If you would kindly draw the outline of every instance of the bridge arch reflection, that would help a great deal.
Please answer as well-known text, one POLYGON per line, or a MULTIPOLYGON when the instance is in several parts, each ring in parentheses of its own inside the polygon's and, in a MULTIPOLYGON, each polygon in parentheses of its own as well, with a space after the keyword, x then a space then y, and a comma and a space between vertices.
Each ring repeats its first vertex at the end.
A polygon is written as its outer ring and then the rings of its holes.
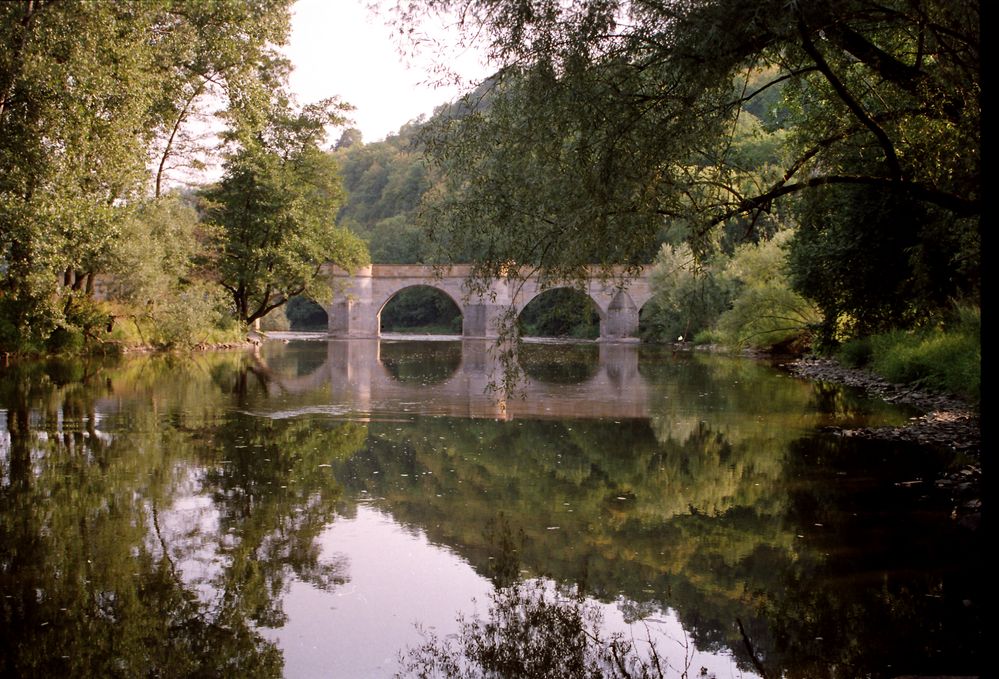
POLYGON ((623 419, 648 417, 649 386, 638 370, 639 346, 632 344, 601 343, 594 346, 595 362, 573 380, 550 380, 527 372, 517 385, 516 393, 505 395, 497 390, 504 372, 492 340, 427 341, 371 339, 325 340, 326 361, 311 373, 302 375, 279 369, 280 346, 260 348, 252 354, 253 370, 265 385, 269 394, 287 396, 310 394, 313 400, 317 391, 326 390, 329 401, 338 411, 370 413, 381 411, 496 419, 581 417, 623 419), (402 379, 392 363, 415 345, 438 345, 434 352, 449 355, 453 358, 420 379, 402 379))

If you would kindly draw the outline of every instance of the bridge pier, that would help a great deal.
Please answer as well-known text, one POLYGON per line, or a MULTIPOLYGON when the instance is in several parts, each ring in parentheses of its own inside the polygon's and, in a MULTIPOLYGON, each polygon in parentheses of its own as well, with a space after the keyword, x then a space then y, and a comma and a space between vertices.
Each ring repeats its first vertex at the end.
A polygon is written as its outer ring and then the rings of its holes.
POLYGON ((508 313, 509 306, 487 303, 470 303, 463 306, 462 333, 463 337, 469 339, 495 339, 499 336, 497 329, 503 316, 508 313))
POLYGON ((604 341, 618 341, 628 339, 634 340, 638 338, 639 322, 639 309, 630 296, 623 290, 619 290, 615 295, 608 306, 605 317, 601 319, 599 340, 604 341))
POLYGON ((334 300, 327 309, 328 319, 328 335, 333 338, 355 339, 378 338, 380 333, 379 309, 375 308, 372 290, 373 286, 372 267, 367 265, 352 276, 335 279, 337 286, 334 290, 334 300))

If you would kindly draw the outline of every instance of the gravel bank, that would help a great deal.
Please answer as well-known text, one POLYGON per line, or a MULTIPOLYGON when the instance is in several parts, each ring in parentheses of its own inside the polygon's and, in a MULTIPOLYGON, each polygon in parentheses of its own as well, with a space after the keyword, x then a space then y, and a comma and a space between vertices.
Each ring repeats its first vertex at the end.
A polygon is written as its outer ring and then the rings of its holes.
POLYGON ((911 405, 924 413, 904 426, 836 430, 837 435, 863 437, 872 439, 909 441, 928 446, 941 447, 960 453, 961 465, 943 477, 932 480, 934 491, 948 495, 953 506, 952 517, 969 528, 977 528, 981 520, 982 504, 981 421, 979 408, 950 395, 938 394, 904 385, 893 384, 868 371, 849 368, 831 359, 804 357, 782 364, 791 373, 804 378, 858 387, 889 402, 911 405))

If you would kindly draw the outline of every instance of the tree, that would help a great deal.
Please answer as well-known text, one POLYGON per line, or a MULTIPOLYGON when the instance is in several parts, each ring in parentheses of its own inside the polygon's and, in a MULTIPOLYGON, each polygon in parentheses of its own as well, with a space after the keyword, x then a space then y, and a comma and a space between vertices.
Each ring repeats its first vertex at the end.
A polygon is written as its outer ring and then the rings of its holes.
POLYGON ((356 138, 345 133, 337 144, 335 154, 341 165, 344 184, 348 196, 339 214, 340 223, 347 223, 368 241, 373 261, 380 263, 427 263, 429 254, 425 235, 416 223, 415 212, 428 186, 427 172, 420 151, 413 142, 416 127, 402 127, 399 134, 389 136, 383 141, 367 144, 360 143, 359 132, 356 138))
POLYGON ((675 341, 680 338, 691 342, 699 333, 711 330, 721 314, 731 303, 733 291, 721 275, 721 256, 713 257, 710 262, 698 262, 687 244, 683 243, 677 245, 663 244, 652 272, 653 288, 657 291, 642 312, 642 336, 655 340, 675 341))
POLYGON ((107 297, 114 305, 114 313, 133 323, 143 344, 155 346, 189 346, 206 339, 214 331, 232 322, 228 313, 228 298, 220 288, 197 275, 195 263, 200 253, 199 237, 201 226, 195 204, 197 199, 191 193, 170 192, 143 204, 122 224, 120 237, 115 244, 106 272, 113 282, 107 287, 107 297))
POLYGON ((151 146, 154 195, 159 196, 167 187, 167 183, 204 168, 212 153, 219 120, 233 102, 240 102, 263 80, 268 80, 281 61, 276 54, 275 46, 286 42, 290 29, 290 10, 293 0, 219 0, 203 3, 170 0, 164 9, 163 30, 159 31, 157 77, 162 85, 152 107, 157 127, 156 143, 151 146), (215 120, 207 108, 215 110, 215 120))
POLYGON ((286 303, 292 296, 303 295, 323 299, 321 268, 329 261, 349 270, 368 262, 367 250, 359 237, 332 223, 343 197, 335 159, 319 147, 325 136, 325 126, 342 122, 339 112, 344 108, 334 100, 326 100, 294 112, 280 96, 263 118, 256 107, 244 112, 244 120, 233 136, 236 147, 227 161, 225 175, 219 184, 204 192, 211 205, 208 213, 210 253, 203 267, 231 296, 238 320, 249 324, 286 303))
POLYGON ((356 145, 361 147, 363 144, 363 134, 358 128, 348 128, 340 136, 334 147, 336 151, 349 148, 356 145))
POLYGON ((800 348, 807 345, 814 328, 820 322, 820 314, 814 305, 793 290, 788 281, 784 249, 795 234, 788 229, 777 234, 770 240, 756 244, 748 243, 740 246, 726 265, 722 277, 729 282, 729 287, 734 291, 729 308, 722 313, 716 324, 721 336, 726 343, 735 346, 748 346, 772 349, 779 347, 786 349, 800 348))
MULTIPOLYGON (((431 160, 443 183, 426 210, 428 228, 447 250, 476 253, 478 278, 502 276, 511 262, 538 267, 555 277, 579 276, 586 264, 640 264, 653 258, 663 229, 686 228, 685 238, 699 257, 716 248, 718 228, 740 217, 751 232, 774 210, 791 199, 859 187, 917 205, 938 227, 921 232, 939 239, 947 220, 959 220, 960 248, 946 253, 973 263, 980 236, 980 40, 977 2, 833 0, 799 3, 721 0, 675 3, 622 0, 585 1, 427 0, 397 5, 400 25, 412 25, 428 14, 454 12, 467 42, 482 36, 489 55, 498 66, 488 108, 468 99, 464 116, 438 116, 424 136, 431 160), (788 128, 782 165, 759 178, 741 164, 734 136, 744 111, 772 93, 781 88, 781 110, 770 118, 788 128)), ((936 267, 922 284, 939 286, 944 272, 936 267)))
POLYGON ((286 41, 291 0, 222 0, 196 4, 181 0, 149 0, 131 3, 23 0, 0 5, 0 346, 17 349, 39 349, 55 334, 86 333, 97 317, 89 300, 95 273, 110 269, 128 219, 149 190, 151 161, 158 194, 169 166, 178 158, 185 123, 216 84, 224 92, 231 122, 237 108, 245 108, 283 72, 272 47, 286 41))
POLYGON ((155 89, 152 65, 153 52, 144 45, 156 20, 154 4, 130 7, 114 3, 17 2, 0 5, 0 239, 0 305, 4 319, 0 340, 6 347, 44 341, 56 327, 71 325, 74 298, 83 296, 87 272, 95 270, 115 238, 123 211, 118 206, 138 195, 145 172, 148 102, 155 89))

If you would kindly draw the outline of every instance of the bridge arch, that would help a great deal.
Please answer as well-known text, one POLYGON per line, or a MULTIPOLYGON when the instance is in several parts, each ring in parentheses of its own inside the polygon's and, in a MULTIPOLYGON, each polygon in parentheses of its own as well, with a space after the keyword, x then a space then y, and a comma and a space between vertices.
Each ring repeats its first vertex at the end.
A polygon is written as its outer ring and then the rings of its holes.
POLYGON ((429 288, 438 292, 455 304, 455 305, 461 312, 462 301, 454 297, 451 291, 442 286, 435 285, 433 282, 424 282, 422 283, 409 283, 397 288, 397 289, 386 291, 375 304, 379 315, 383 312, 388 303, 398 296, 401 292, 421 288, 429 288))
MULTIPOLYGON (((461 333, 461 321, 464 316, 461 299, 455 299, 451 292, 442 286, 435 285, 431 282, 425 283, 415 283, 403 286, 394 291, 388 290, 384 291, 384 299, 376 300, 379 335, 385 321, 384 315, 393 303, 400 303, 405 304, 406 300, 402 297, 405 293, 423 290, 433 291, 435 299, 423 300, 424 304, 437 304, 438 300, 450 305, 450 308, 443 309, 438 305, 436 314, 423 312, 426 317, 421 325, 426 325, 435 316, 439 319, 449 317, 453 319, 455 313, 459 320, 455 333, 461 333)), ((393 319, 405 325, 404 318, 393 319)))
MULTIPOLYGON (((585 319, 588 323, 595 319, 596 323, 592 330, 598 336, 607 318, 607 311, 601 307, 600 300, 587 291, 567 285, 565 286, 555 286, 526 295, 515 304, 517 320, 522 329, 533 320, 531 316, 544 313, 543 309, 547 308, 550 304, 561 305, 564 314, 562 318, 566 321, 575 320, 572 330, 579 330, 581 324, 585 319)), ((566 332, 551 334, 544 333, 530 336, 552 337, 567 336, 566 332)), ((549 318, 549 324, 557 323, 558 314, 555 319, 549 318)), ((582 336, 573 335, 574 337, 583 338, 582 336)))
MULTIPOLYGON (((499 335, 499 324, 512 312, 518 316, 531 300, 552 287, 541 283, 536 276, 524 272, 524 278, 516 282, 503 278, 493 280, 486 290, 469 290, 467 282, 471 273, 471 265, 456 265, 444 270, 422 265, 371 265, 351 274, 331 266, 326 269, 335 293, 329 309, 329 336, 340 338, 374 338, 380 335, 380 315, 387 301, 405 287, 424 285, 440 290, 455 301, 462 315, 462 335, 466 338, 496 339, 499 335)), ((637 341, 638 311, 651 296, 648 270, 626 271, 618 270, 595 272, 586 281, 583 290, 593 300, 601 319, 600 340, 605 341, 637 341)))

